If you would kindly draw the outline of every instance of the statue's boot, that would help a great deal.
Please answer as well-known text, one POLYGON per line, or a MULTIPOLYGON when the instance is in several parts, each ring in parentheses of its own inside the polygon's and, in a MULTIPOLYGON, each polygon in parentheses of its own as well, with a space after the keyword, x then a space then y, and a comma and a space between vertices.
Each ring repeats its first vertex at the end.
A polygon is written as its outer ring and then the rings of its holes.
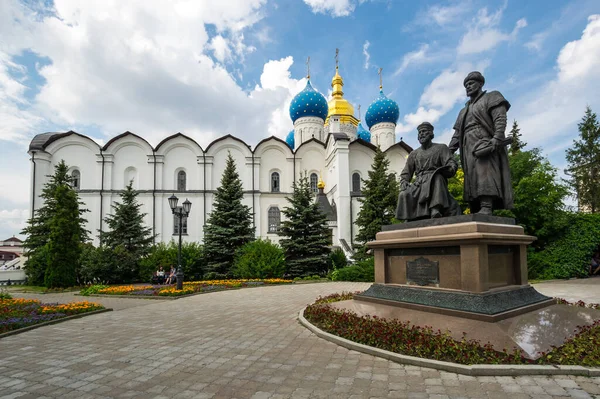
POLYGON ((479 212, 476 213, 480 214, 487 215, 492 215, 493 213, 493 198, 488 196, 482 196, 480 200, 480 208, 479 212))
POLYGON ((436 207, 431 208, 431 218, 440 218, 443 216, 440 210, 442 208, 438 206, 434 206, 436 207))

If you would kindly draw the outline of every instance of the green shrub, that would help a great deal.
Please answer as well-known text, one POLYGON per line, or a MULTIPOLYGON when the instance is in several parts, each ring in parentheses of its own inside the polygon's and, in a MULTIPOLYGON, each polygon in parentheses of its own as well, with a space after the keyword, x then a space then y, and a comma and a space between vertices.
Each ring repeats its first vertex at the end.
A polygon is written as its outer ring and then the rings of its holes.
POLYGON ((284 253, 282 249, 277 245, 268 240, 258 239, 244 245, 238 252, 235 259, 233 269, 234 275, 239 278, 282 278, 286 269, 284 253))
POLYGON ((12 299, 12 297, 9 292, 5 289, 4 288, 0 288, 0 300, 8 299, 12 299))
POLYGON ((28 258, 25 262, 25 271, 29 284, 36 286, 44 286, 44 277, 47 266, 47 246, 41 246, 34 252, 27 253, 28 258))
POLYGON ((209 272, 203 275, 202 280, 223 280, 227 279, 227 275, 220 273, 215 272, 213 271, 214 272, 209 272))
POLYGON ((330 256, 332 267, 334 270, 342 268, 347 266, 348 262, 346 257, 345 254, 341 248, 337 248, 331 252, 330 256))
POLYGON ((345 281, 368 282, 374 282, 374 257, 371 257, 364 260, 358 262, 354 265, 349 266, 339 269, 335 270, 331 275, 331 279, 334 281, 345 281))
POLYGON ((589 264, 594 251, 600 244, 600 214, 584 214, 578 213, 569 215, 569 221, 568 226, 558 238, 552 242, 542 251, 529 253, 528 259, 529 279, 563 279, 577 277, 586 277, 589 272, 589 264))
POLYGON ((95 247, 90 244, 84 244, 82 250, 80 260, 79 279, 81 284, 88 284, 109 283, 117 281, 117 276, 114 270, 114 253, 109 247, 95 247))
MULTIPOLYGON (((177 268, 178 254, 178 244, 173 240, 168 243, 158 243, 152 246, 148 255, 140 261, 139 274, 139 278, 143 281, 150 281, 153 274, 162 266, 165 271, 169 271, 171 266, 177 268)), ((182 253, 181 258, 185 281, 196 281, 201 279, 203 274, 203 246, 196 242, 182 242, 182 253)))
POLYGON ((97 285, 92 285, 83 289, 80 291, 80 295, 84 296, 88 296, 94 294, 98 294, 99 291, 103 289, 110 287, 106 285, 96 284, 97 285))

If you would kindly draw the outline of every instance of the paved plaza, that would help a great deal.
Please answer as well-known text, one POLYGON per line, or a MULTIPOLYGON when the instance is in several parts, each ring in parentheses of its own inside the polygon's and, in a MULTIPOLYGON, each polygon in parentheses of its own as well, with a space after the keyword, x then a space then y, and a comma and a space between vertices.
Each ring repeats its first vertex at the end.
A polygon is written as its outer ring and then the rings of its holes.
MULTIPOLYGON (((298 311, 318 296, 337 292, 363 290, 370 285, 365 283, 317 283, 253 288, 199 295, 172 301, 107 298, 89 298, 116 310, 39 328, 0 340, 0 398, 103 398, 403 398, 496 398, 503 399, 569 397, 582 398, 600 398, 600 378, 567 376, 491 377, 472 377, 412 366, 406 366, 343 348, 317 337, 299 324, 297 318, 298 311)), ((561 296, 571 300, 583 298, 591 302, 600 302, 600 278, 586 280, 542 283, 535 286, 544 294, 561 296)), ((85 299, 71 294, 14 294, 18 296, 41 299, 45 302, 66 302, 85 299)))

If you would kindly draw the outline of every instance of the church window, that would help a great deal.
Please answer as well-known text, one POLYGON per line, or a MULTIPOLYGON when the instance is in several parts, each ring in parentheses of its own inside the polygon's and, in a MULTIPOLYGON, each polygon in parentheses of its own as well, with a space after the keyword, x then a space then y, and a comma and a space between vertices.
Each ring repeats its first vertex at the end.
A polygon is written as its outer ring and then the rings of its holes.
POLYGON ((72 181, 72 186, 75 190, 79 190, 80 189, 81 177, 80 170, 74 169, 71 175, 72 181))
POLYGON ((177 191, 186 191, 186 172, 184 171, 179 171, 177 175, 177 191))
POLYGON ((271 175, 271 192, 280 192, 280 176, 278 172, 273 172, 271 175))
POLYGON ((268 213, 268 232, 271 233, 276 233, 279 231, 281 222, 281 214, 279 208, 275 206, 269 208, 268 213))
MULTIPOLYGON (((178 236, 180 227, 179 223, 180 219, 179 218, 178 213, 182 211, 182 207, 178 206, 175 211, 173 215, 173 221, 174 225, 173 234, 178 236)), ((187 234, 187 218, 185 215, 182 219, 182 229, 181 234, 187 234)))
POLYGON ((352 174, 352 190, 353 192, 358 193, 361 191, 361 181, 360 174, 356 172, 352 174))
POLYGON ((317 193, 318 191, 318 177, 316 173, 312 173, 310 176, 310 186, 313 193, 317 193))

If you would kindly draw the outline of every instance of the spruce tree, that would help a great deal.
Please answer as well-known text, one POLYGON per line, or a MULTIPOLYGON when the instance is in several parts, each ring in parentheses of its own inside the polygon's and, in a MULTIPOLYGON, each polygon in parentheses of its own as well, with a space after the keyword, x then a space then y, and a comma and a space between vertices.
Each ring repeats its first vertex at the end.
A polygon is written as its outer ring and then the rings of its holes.
POLYGON ((121 203, 115 201, 112 205, 112 213, 105 217, 104 221, 108 227, 108 231, 100 231, 100 240, 102 244, 113 249, 121 245, 128 252, 138 258, 147 255, 153 243, 154 237, 152 233, 152 228, 144 225, 144 219, 147 214, 141 212, 142 204, 137 201, 138 192, 133 189, 133 182, 130 182, 124 191, 120 193, 121 203))
POLYGON ((148 254, 152 246, 154 237, 152 233, 152 228, 144 225, 144 218, 147 214, 141 212, 141 205, 137 200, 138 193, 130 182, 124 191, 120 193, 120 203, 115 201, 112 205, 112 213, 103 219, 109 230, 98 232, 101 244, 112 251, 114 261, 113 272, 114 281, 128 282, 137 278, 140 260, 148 254))
POLYGON ((358 199, 362 203, 356 222, 358 229, 356 240, 359 244, 356 247, 355 259, 362 259, 366 257, 367 248, 366 243, 375 239, 377 233, 381 231, 383 225, 387 225, 392 223, 394 218, 398 197, 399 188, 398 183, 394 174, 388 171, 389 165, 389 161, 378 146, 371 169, 368 173, 368 179, 363 180, 363 187, 362 191, 363 197, 358 199))
POLYGON ((512 141, 510 145, 509 152, 510 155, 513 155, 521 151, 527 144, 526 142, 522 141, 521 136, 520 129, 516 120, 514 120, 512 128, 510 134, 512 137, 512 141))
POLYGON ((216 193, 212 212, 209 217, 205 228, 204 249, 208 270, 217 273, 231 275, 235 254, 238 249, 254 239, 254 228, 252 224, 252 214, 249 207, 242 204, 243 194, 243 188, 233 157, 229 154, 226 163, 226 167, 222 176, 221 184, 216 193))
POLYGON ((24 243, 27 259, 25 263, 25 269, 30 283, 36 285, 48 285, 52 287, 65 287, 75 285, 76 273, 79 262, 80 244, 89 241, 88 231, 84 227, 87 221, 83 216, 89 210, 82 208, 83 204, 79 199, 77 192, 72 187, 72 179, 68 172, 68 167, 62 159, 54 168, 54 174, 47 176, 50 180, 45 184, 40 196, 44 201, 43 205, 35 211, 22 232, 26 237, 24 243))
POLYGON ((324 274, 327 270, 329 259, 331 240, 330 228, 328 228, 326 215, 320 210, 310 186, 309 180, 306 173, 298 181, 293 183, 293 195, 287 198, 291 206, 283 208, 282 212, 286 218, 281 224, 279 235, 286 237, 280 240, 280 244, 284 250, 288 272, 293 277, 311 276, 318 274, 324 274))
POLYGON ((577 196, 580 210, 588 211, 592 213, 596 213, 600 211, 600 125, 595 114, 588 105, 586 109, 585 114, 578 126, 579 132, 579 140, 573 140, 573 146, 566 151, 566 157, 570 167, 564 172, 571 176, 570 184, 577 196))

